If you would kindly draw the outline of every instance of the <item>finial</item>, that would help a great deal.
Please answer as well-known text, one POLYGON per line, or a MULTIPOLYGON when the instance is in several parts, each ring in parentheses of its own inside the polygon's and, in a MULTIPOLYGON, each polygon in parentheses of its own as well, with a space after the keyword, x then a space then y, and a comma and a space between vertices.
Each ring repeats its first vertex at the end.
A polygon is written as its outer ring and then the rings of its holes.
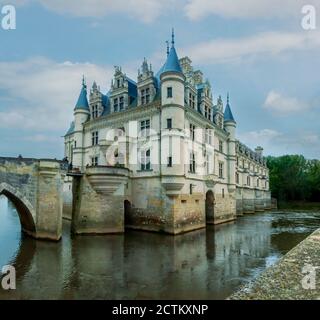
POLYGON ((169 54, 169 41, 166 41, 167 47, 167 57, 169 54))
POLYGON ((230 99, 229 95, 229 91, 227 94, 227 104, 229 104, 229 97, 230 99))
POLYGON ((83 88, 86 88, 86 84, 85 77, 83 74, 82 83, 83 88))
POLYGON ((174 27, 173 29, 172 27, 172 40, 171 44, 172 42, 172 47, 174 47, 175 41, 174 27))

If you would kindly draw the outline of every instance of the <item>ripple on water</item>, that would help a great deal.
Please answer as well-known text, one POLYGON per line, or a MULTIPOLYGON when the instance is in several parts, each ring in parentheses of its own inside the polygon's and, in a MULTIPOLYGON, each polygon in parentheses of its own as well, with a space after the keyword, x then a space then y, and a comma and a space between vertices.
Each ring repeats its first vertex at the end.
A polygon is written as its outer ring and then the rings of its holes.
MULTIPOLYGON (((120 299, 124 297, 128 299, 142 298, 159 299, 224 299, 244 283, 255 278, 266 268, 272 265, 284 254, 319 226, 319 214, 277 213, 263 213, 243 216, 234 223, 217 226, 209 226, 205 229, 175 237, 145 232, 129 231, 124 235, 112 235, 92 237, 69 237, 70 223, 64 221, 63 240, 58 243, 38 242, 21 236, 19 220, 14 208, 8 204, 6 198, 0 197, 0 242, 6 244, 0 246, 0 265, 13 261, 17 267, 17 291, 12 293, 11 298, 16 296, 37 299, 49 298, 54 299, 120 299)), ((0 291, 0 299, 8 297, 0 291)))

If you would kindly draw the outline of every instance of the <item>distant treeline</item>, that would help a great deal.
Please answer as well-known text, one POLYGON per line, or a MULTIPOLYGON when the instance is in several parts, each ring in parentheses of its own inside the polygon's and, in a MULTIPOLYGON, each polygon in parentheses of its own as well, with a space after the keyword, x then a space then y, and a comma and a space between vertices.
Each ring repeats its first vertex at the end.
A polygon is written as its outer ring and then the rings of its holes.
POLYGON ((297 201, 316 202, 320 202, 320 160, 308 160, 300 155, 285 155, 287 156, 275 157, 267 157, 267 163, 270 170, 270 185, 272 196, 276 198, 281 202, 297 201))

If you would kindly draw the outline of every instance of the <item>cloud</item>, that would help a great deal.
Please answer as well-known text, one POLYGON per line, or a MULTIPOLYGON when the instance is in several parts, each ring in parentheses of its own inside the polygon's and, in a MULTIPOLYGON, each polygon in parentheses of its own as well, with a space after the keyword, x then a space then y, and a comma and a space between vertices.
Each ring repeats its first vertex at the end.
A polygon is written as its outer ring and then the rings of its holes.
POLYGON ((305 51, 320 47, 320 32, 310 32, 291 33, 287 32, 267 32, 241 38, 223 39, 215 39, 210 41, 199 43, 183 49, 183 53, 193 58, 193 61, 199 64, 214 64, 234 62, 235 63, 241 63, 246 60, 251 59, 259 59, 270 56, 276 57, 281 54, 287 53, 298 50, 305 51))
POLYGON ((5 98, 0 100, 0 128, 10 128, 15 127, 21 129, 53 131, 56 130, 66 130, 72 118, 73 109, 79 94, 81 86, 81 78, 84 73, 87 77, 89 84, 95 80, 102 85, 106 83, 107 79, 111 79, 113 72, 112 68, 105 66, 99 66, 91 63, 57 62, 41 57, 39 57, 20 62, 0 62, 0 90, 4 92, 5 98))
POLYGON ((283 18, 287 18, 301 15, 301 10, 304 5, 313 5, 319 8, 319 4, 318 0, 307 0, 309 1, 301 0, 256 0, 189 0, 184 9, 185 13, 190 20, 198 20, 206 17, 210 15, 215 15, 228 18, 240 18, 245 19, 249 18, 258 19, 283 18))
MULTIPOLYGON (((145 23, 150 23, 172 8, 176 1, 177 0, 115 0, 59 0, 14 0, 12 4, 25 5, 33 2, 37 2, 47 9, 60 14, 67 14, 79 17, 96 17, 101 18, 113 14, 127 15, 145 23)), ((5 2, 6 1, 0 0, 0 4, 5 2)))
POLYGON ((261 129, 263 130, 252 131, 240 133, 238 135, 239 140, 247 145, 253 149, 258 145, 263 147, 265 151, 264 154, 267 155, 272 155, 279 156, 285 154, 301 154, 308 158, 319 158, 320 142, 320 137, 319 133, 315 132, 310 132, 302 130, 295 130, 295 132, 282 132, 272 129, 261 129))
POLYGON ((308 103, 301 101, 294 97, 288 97, 281 94, 277 92, 272 90, 268 94, 264 103, 263 107, 268 110, 277 115, 289 115, 295 113, 303 112, 309 109, 311 107, 308 103))

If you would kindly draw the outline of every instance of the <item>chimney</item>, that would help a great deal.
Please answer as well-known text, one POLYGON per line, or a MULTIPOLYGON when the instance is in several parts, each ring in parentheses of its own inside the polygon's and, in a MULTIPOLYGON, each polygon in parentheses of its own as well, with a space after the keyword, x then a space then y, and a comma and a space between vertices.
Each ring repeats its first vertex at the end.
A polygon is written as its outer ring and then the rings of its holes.
POLYGON ((255 148, 255 152, 261 157, 263 156, 263 151, 264 149, 260 146, 259 146, 255 148))

